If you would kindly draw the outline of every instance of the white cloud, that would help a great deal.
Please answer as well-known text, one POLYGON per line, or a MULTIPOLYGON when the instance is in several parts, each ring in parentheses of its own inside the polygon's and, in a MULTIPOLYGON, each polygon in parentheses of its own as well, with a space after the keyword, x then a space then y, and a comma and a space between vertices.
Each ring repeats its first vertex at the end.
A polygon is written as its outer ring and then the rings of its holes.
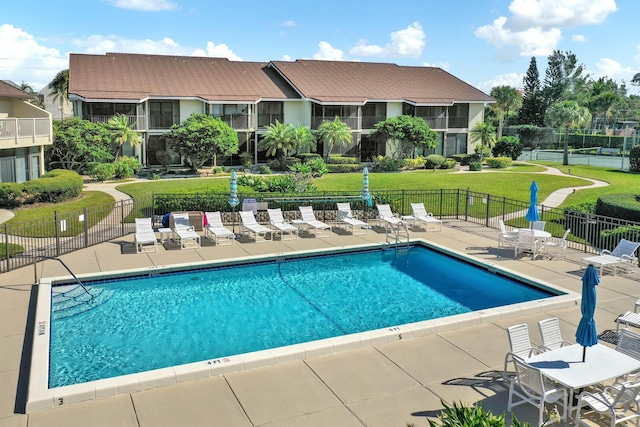
MULTIPOLYGON (((475 32, 476 36, 496 46, 501 57, 510 49, 515 49, 520 56, 547 56, 553 52, 562 38, 562 30, 576 27, 601 24, 609 15, 617 10, 615 0, 513 0, 509 6, 511 14, 510 18, 502 16, 495 19, 492 24, 479 27, 475 32)), ((576 35, 573 40, 579 42, 585 41, 584 36, 576 35)))
POLYGON ((319 44, 319 48, 318 52, 313 55, 313 59, 322 60, 330 60, 343 61, 343 51, 339 49, 332 47, 329 43, 325 41, 321 41, 319 44))
POLYGON ((216 45, 212 42, 207 42, 206 51, 207 56, 214 57, 220 57, 227 58, 230 60, 238 61, 242 61, 242 58, 235 54, 226 44, 222 44, 216 45))
POLYGON ((450 66, 449 62, 445 61, 440 61, 442 62, 431 63, 425 62, 424 61, 423 66, 430 67, 436 67, 440 68, 444 70, 448 70, 450 66))
POLYGON ((282 56, 282 60, 285 61, 293 61, 290 55, 285 54, 282 56))
POLYGON ((68 58, 66 54, 61 54, 58 49, 41 46, 31 34, 9 24, 2 24, 0 28, 0 40, 1 52, 0 67, 3 79, 11 80, 18 84, 23 81, 29 84, 37 91, 50 82, 56 73, 68 67, 68 58))
POLYGON ((422 52, 425 44, 425 34, 422 27, 418 22, 414 22, 405 29, 390 33, 391 41, 383 47, 375 44, 367 44, 367 40, 361 40, 348 52, 352 55, 367 56, 374 56, 395 57, 399 56, 404 57, 410 56, 415 57, 419 56, 422 52))
POLYGON ((595 77, 607 77, 617 81, 624 80, 628 83, 632 78, 636 72, 633 68, 629 67, 624 67, 618 62, 612 59, 608 58, 600 58, 596 64, 596 68, 595 77))
POLYGON ((489 93, 493 87, 505 85, 513 87, 520 90, 523 86, 524 73, 517 73, 514 72, 510 73, 502 74, 497 76, 492 79, 481 82, 474 86, 486 93, 489 93))
POLYGON ((288 20, 286 21, 285 21, 279 26, 284 27, 296 27, 297 25, 296 21, 288 20))
POLYGON ((164 0, 107 0, 109 3, 118 8, 134 10, 145 11, 161 11, 174 10, 178 9, 178 4, 170 1, 164 0))
POLYGON ((586 42, 586 38, 584 35, 578 34, 576 34, 572 36, 572 41, 573 41, 577 42, 582 43, 586 42))

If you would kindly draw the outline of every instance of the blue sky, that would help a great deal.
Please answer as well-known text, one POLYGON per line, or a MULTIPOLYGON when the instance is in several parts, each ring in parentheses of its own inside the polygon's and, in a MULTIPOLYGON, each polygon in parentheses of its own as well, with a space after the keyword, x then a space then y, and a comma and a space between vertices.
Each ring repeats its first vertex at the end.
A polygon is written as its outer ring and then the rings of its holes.
MULTIPOLYGON (((555 49, 573 52, 594 78, 605 76, 628 82, 635 73, 640 72, 640 32, 637 28, 640 11, 639 0, 404 0, 391 3, 377 0, 357 1, 243 0, 58 0, 47 2, 40 0, 3 1, 0 17, 0 79, 30 83, 37 91, 48 83, 58 71, 68 67, 68 53, 91 53, 120 52, 227 57, 233 60, 256 61, 314 59, 384 62, 418 66, 427 65, 438 66, 488 93, 493 86, 506 84, 519 88, 532 56, 536 57, 540 74, 543 79, 547 56, 555 49)), ((638 88, 628 85, 631 93, 638 93, 638 88)))

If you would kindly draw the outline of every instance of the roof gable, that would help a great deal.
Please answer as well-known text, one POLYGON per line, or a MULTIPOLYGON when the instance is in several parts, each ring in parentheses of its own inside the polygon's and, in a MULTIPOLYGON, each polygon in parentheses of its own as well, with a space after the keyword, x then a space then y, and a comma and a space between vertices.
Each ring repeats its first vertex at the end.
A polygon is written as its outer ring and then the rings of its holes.
POLYGON ((15 98, 25 100, 34 98, 34 96, 27 92, 22 90, 14 84, 4 80, 0 80, 0 98, 15 98))

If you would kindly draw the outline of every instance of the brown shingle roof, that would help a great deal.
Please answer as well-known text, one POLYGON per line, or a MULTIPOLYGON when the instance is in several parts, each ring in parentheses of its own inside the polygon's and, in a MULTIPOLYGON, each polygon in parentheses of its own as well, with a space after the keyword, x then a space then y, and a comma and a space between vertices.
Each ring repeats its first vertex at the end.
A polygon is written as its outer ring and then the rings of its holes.
POLYGON ((305 60, 297 60, 295 62, 275 61, 270 62, 278 70, 306 97, 326 103, 339 102, 390 101, 406 101, 419 104, 450 104, 454 102, 494 102, 493 98, 445 71, 439 68, 429 67, 400 66, 390 63, 381 63, 305 60))
POLYGON ((88 99, 140 100, 150 97, 161 97, 182 98, 195 97, 209 100, 254 102, 262 98, 275 99, 300 98, 295 91, 272 69, 267 67, 267 63, 239 61, 230 61, 224 58, 169 56, 132 54, 108 53, 104 55, 70 54, 69 93, 88 99))
POLYGON ((0 80, 0 98, 12 98, 25 99, 30 99, 34 98, 34 96, 25 91, 22 90, 16 86, 7 82, 0 80))

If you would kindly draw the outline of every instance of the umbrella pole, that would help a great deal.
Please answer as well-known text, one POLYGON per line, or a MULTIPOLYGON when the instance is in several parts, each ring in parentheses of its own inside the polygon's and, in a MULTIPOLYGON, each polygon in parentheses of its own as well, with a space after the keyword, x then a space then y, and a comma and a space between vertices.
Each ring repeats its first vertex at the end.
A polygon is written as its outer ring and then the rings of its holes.
POLYGON ((235 206, 233 206, 232 211, 232 223, 233 231, 232 231, 235 235, 235 206))
POLYGON ((582 362, 585 362, 586 351, 586 347, 583 346, 583 349, 582 362))

